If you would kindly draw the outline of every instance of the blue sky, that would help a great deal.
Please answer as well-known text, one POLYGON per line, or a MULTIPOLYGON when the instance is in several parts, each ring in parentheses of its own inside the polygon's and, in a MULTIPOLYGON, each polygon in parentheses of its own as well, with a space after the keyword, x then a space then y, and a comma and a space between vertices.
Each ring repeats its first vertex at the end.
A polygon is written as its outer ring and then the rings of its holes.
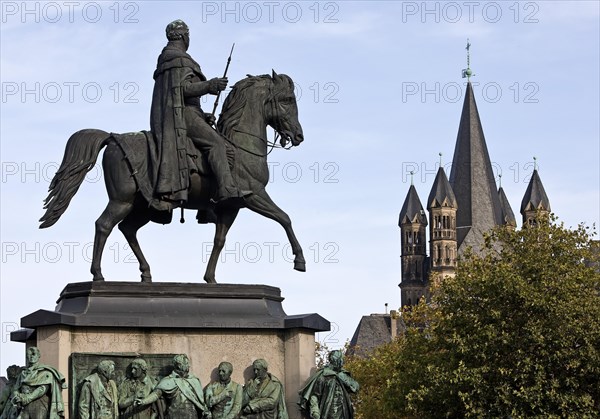
MULTIPOLYGON (((20 318, 39 309, 51 309, 66 283, 91 280, 89 261, 95 221, 107 202, 100 166, 93 169, 59 222, 47 231, 36 228, 49 183, 60 162, 69 135, 85 127, 124 133, 148 128, 155 61, 165 43, 164 28, 172 19, 183 18, 192 30, 190 52, 210 78, 222 74, 232 42, 237 43, 228 76, 232 83, 250 74, 285 73, 294 78, 305 142, 291 151, 276 150, 270 155, 271 181, 266 190, 290 216, 307 257, 307 273, 293 272, 283 230, 275 223, 247 211, 241 212, 229 235, 223 263, 218 264, 217 281, 229 283, 262 283, 281 287, 287 314, 317 312, 332 322, 333 330, 318 337, 333 348, 349 340, 362 315, 399 307, 400 253, 398 215, 410 184, 410 170, 415 171, 414 182, 422 201, 428 194, 442 154, 442 164, 450 168, 465 87, 460 71, 466 67, 466 38, 470 38, 474 89, 491 159, 520 224, 518 212, 536 155, 540 174, 554 211, 567 226, 600 221, 599 78, 599 4, 593 1, 477 2, 119 2, 28 2, 2 2, 1 53, 1 228, 2 256, 0 294, 2 340, 0 344, 1 374, 11 363, 24 364, 23 344, 10 343, 9 332, 18 328, 20 318)), ((193 212, 188 212, 186 224, 149 225, 140 232, 140 242, 151 265, 155 282, 201 282, 214 228, 195 224, 193 212)), ((109 237, 102 267, 107 280, 138 280, 139 272, 119 231, 109 237)))

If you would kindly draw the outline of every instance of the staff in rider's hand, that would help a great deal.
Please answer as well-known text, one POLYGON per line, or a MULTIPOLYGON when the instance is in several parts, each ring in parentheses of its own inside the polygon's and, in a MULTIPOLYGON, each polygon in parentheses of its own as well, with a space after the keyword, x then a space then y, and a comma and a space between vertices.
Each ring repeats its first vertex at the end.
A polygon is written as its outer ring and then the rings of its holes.
MULTIPOLYGON (((218 92, 213 108, 212 112, 213 118, 212 125, 215 125, 216 123, 215 115, 219 102, 221 91, 218 92)), ((235 43, 233 43, 227 62, 223 77, 224 78, 226 77, 231 60, 232 55, 235 45, 235 43)))

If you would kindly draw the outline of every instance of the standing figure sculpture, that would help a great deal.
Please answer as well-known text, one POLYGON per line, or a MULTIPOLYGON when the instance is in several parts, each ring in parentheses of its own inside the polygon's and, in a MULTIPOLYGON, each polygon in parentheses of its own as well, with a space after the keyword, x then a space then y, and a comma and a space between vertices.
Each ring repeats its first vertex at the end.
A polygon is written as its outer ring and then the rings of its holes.
POLYGON ((343 369, 343 353, 339 350, 335 350, 328 353, 329 364, 320 369, 314 376, 309 379, 304 388, 300 390, 300 400, 299 404, 302 411, 308 415, 311 419, 354 419, 354 413, 350 395, 357 392, 359 388, 359 384, 351 377, 349 372, 343 369))
POLYGON ((115 370, 115 365, 113 361, 109 360, 101 360, 97 367, 97 371, 84 379, 79 397, 78 408, 79 419, 119 419, 118 394, 116 384, 112 378, 115 370))
POLYGON ((0 395, 0 419, 5 417, 4 413, 6 410, 6 416, 9 417, 9 411, 15 407, 10 400, 13 394, 16 389, 16 382, 21 371, 21 367, 17 365, 11 365, 6 369, 8 382, 7 382, 0 395))
POLYGON ((274 376, 268 372, 268 367, 267 362, 263 359, 258 359, 253 362, 254 379, 248 381, 244 388, 243 397, 243 418, 254 419, 288 419, 287 409, 285 403, 285 397, 283 384, 274 376))
POLYGON ((218 367, 218 380, 209 384, 205 390, 205 397, 206 403, 212 414, 213 419, 234 419, 238 418, 241 411, 243 392, 241 385, 231 380, 231 375, 233 371, 233 367, 231 363, 227 362, 221 362, 218 367))
POLYGON ((64 418, 64 407, 62 397, 62 389, 67 388, 64 376, 54 368, 39 363, 41 353, 37 347, 31 347, 26 350, 27 366, 21 370, 14 385, 14 389, 8 402, 12 406, 6 406, 2 414, 1 419, 55 419, 64 418))
POLYGON ((137 398, 134 403, 135 406, 144 406, 157 402, 160 397, 164 398, 167 406, 163 417, 166 419, 194 419, 211 418, 210 412, 206 406, 200 380, 189 371, 190 367, 188 356, 184 354, 180 354, 175 356, 173 360, 174 368, 173 372, 162 379, 151 393, 147 397, 141 398, 137 398))
POLYGON ((188 200, 189 172, 188 156, 195 147, 206 155, 208 164, 215 177, 217 186, 216 201, 240 196, 231 174, 227 160, 225 140, 212 126, 215 121, 214 114, 205 115, 200 106, 200 97, 209 94, 216 95, 227 87, 228 78, 214 78, 207 81, 199 65, 187 52, 190 43, 189 28, 182 20, 175 20, 166 27, 167 44, 158 58, 156 69, 153 76, 155 81, 151 109, 151 128, 157 145, 158 161, 156 167, 155 198, 150 205, 159 210, 169 210, 174 203, 184 203, 188 200))
POLYGON ((136 399, 142 399, 148 396, 155 387, 156 383, 152 378, 147 375, 148 366, 144 359, 138 358, 130 364, 130 376, 123 381, 119 388, 119 397, 118 402, 120 413, 120 419, 154 419, 158 418, 158 404, 154 403, 149 405, 141 406, 133 405, 136 399))

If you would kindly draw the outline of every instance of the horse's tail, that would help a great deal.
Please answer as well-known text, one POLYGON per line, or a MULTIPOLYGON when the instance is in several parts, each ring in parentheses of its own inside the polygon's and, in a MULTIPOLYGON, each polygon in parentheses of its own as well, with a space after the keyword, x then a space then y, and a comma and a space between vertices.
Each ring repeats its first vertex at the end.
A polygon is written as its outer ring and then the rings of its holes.
POLYGON ((44 202, 45 213, 39 221, 41 222, 40 228, 46 228, 54 225, 66 210, 71 200, 78 190, 86 175, 94 166, 100 151, 107 143, 110 135, 104 131, 93 129, 84 129, 73 134, 69 139, 66 146, 63 160, 49 187, 49 193, 44 202))

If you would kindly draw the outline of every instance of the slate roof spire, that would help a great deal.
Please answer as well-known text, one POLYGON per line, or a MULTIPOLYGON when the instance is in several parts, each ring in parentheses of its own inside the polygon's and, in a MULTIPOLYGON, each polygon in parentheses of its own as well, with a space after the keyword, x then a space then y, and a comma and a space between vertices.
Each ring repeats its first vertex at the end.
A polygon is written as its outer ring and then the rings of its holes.
POLYGON ((536 165, 522 201, 520 211, 523 216, 523 220, 524 226, 531 219, 535 218, 535 213, 538 211, 547 214, 551 212, 550 202, 547 196, 536 166, 536 165))
POLYGON ((411 184, 400 213, 398 226, 401 226, 406 223, 419 223, 427 226, 427 219, 420 200, 414 185, 411 184))
POLYGON ((455 195, 446 175, 444 169, 440 166, 438 171, 428 198, 427 205, 428 210, 433 207, 446 206, 454 208, 457 208, 457 201, 455 195))
POLYGON ((468 81, 459 127, 449 181, 457 201, 457 241, 459 254, 463 252, 468 246, 472 246, 476 252, 483 244, 483 234, 498 225, 502 225, 502 210, 489 155, 471 83, 468 81))
POLYGON ((502 219, 503 225, 512 228, 510 229, 515 229, 517 225, 515 216, 502 186, 500 185, 498 192, 502 214, 502 219))

